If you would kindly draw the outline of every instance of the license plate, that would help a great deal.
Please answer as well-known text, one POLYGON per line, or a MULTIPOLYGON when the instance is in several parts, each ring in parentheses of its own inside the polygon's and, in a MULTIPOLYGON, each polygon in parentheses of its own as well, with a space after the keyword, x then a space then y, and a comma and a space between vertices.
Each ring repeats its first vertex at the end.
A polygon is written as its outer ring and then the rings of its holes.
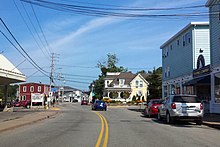
POLYGON ((182 113, 186 113, 187 111, 186 107, 185 109, 182 109, 182 113))

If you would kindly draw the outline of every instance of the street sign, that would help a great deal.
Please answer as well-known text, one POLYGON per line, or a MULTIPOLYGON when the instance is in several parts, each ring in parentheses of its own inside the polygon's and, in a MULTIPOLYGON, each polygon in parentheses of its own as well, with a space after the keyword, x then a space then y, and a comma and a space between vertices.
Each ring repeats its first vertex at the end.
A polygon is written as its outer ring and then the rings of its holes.
POLYGON ((57 92, 57 88, 51 88, 52 93, 53 92, 57 92))

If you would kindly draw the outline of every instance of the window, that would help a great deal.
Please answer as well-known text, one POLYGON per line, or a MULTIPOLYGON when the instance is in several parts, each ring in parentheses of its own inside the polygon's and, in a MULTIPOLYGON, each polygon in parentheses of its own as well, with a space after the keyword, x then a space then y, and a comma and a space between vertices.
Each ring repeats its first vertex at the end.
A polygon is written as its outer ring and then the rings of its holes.
POLYGON ((31 86, 30 88, 30 92, 34 92, 34 86, 31 86))
POLYGON ((38 92, 41 92, 41 86, 38 86, 38 92))
POLYGON ((220 11, 218 14, 219 22, 220 20, 220 11))
POLYGON ((143 87, 143 81, 140 81, 140 87, 143 87))
POLYGON ((23 101, 27 100, 26 99, 26 96, 20 96, 20 100, 23 101))
POLYGON ((23 86, 23 92, 26 92, 26 86, 23 86))
POLYGON ((182 44, 183 42, 183 46, 185 46, 185 37, 184 36, 182 37, 183 41, 182 44))
POLYGON ((170 45, 170 50, 172 50, 172 45, 170 45))
POLYGON ((179 46, 180 42, 179 38, 177 41, 177 45, 179 46))
POLYGON ((119 85, 124 85, 125 81, 125 79, 119 79, 119 85))
POLYGON ((215 95, 214 100, 215 98, 215 103, 220 103, 220 73, 216 73, 218 74, 215 74, 215 82, 214 80, 215 86, 214 84, 215 88, 215 95))
POLYGON ((136 85, 135 83, 136 87, 137 88, 138 88, 139 82, 138 80, 135 81, 136 85))

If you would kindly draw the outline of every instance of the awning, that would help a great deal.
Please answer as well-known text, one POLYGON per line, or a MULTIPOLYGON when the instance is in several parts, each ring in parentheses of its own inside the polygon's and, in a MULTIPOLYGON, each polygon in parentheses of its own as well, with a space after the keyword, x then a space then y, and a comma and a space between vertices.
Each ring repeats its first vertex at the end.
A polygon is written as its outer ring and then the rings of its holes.
POLYGON ((207 84, 207 85, 211 83, 210 79, 210 75, 206 75, 208 76, 198 77, 200 78, 195 78, 183 84, 185 86, 196 85, 203 84, 207 84))
POLYGON ((8 59, 1 54, 0 55, 0 85, 6 85, 14 83, 22 82, 26 81, 26 79, 25 75, 20 72, 8 59))

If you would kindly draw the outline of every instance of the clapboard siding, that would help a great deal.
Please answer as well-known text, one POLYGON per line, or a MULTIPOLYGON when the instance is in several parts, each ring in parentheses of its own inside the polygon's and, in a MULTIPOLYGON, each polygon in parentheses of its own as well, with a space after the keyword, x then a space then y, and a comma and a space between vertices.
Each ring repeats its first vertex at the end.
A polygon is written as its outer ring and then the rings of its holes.
POLYGON ((211 15, 210 16, 210 32, 211 40, 210 38, 211 54, 211 64, 214 68, 215 67, 220 65, 220 25, 219 14, 213 13, 215 12, 219 12, 220 10, 220 6, 218 5, 214 5, 212 6, 211 6, 209 10, 211 15))
POLYGON ((195 52, 194 65, 194 69, 198 68, 197 67, 197 60, 199 55, 203 55, 205 60, 205 65, 209 65, 210 63, 210 38, 208 26, 204 28, 197 28, 195 31, 195 38, 194 38, 196 43, 195 44, 195 52), (204 51, 201 53, 200 54, 200 49, 204 51))
POLYGON ((202 53, 205 58, 207 64, 211 63, 210 62, 210 57, 209 36, 209 27, 208 22, 207 24, 201 25, 191 25, 184 30, 179 33, 173 37, 166 43, 161 47, 162 51, 162 63, 163 77, 163 81, 165 81, 171 79, 189 74, 192 74, 193 70, 196 69, 196 65, 198 56, 200 55, 199 50, 202 49, 205 51, 202 53), (185 34, 188 34, 190 41, 189 43, 187 39, 187 43, 183 47, 183 42, 185 34), (165 77, 167 68, 168 66, 170 70, 170 75, 165 77), (177 43, 178 39, 179 41, 179 46, 177 43), (172 44, 172 48, 171 50, 171 46, 172 44), (168 54, 165 53, 168 52, 168 54), (166 55, 168 56, 163 56, 166 55))

